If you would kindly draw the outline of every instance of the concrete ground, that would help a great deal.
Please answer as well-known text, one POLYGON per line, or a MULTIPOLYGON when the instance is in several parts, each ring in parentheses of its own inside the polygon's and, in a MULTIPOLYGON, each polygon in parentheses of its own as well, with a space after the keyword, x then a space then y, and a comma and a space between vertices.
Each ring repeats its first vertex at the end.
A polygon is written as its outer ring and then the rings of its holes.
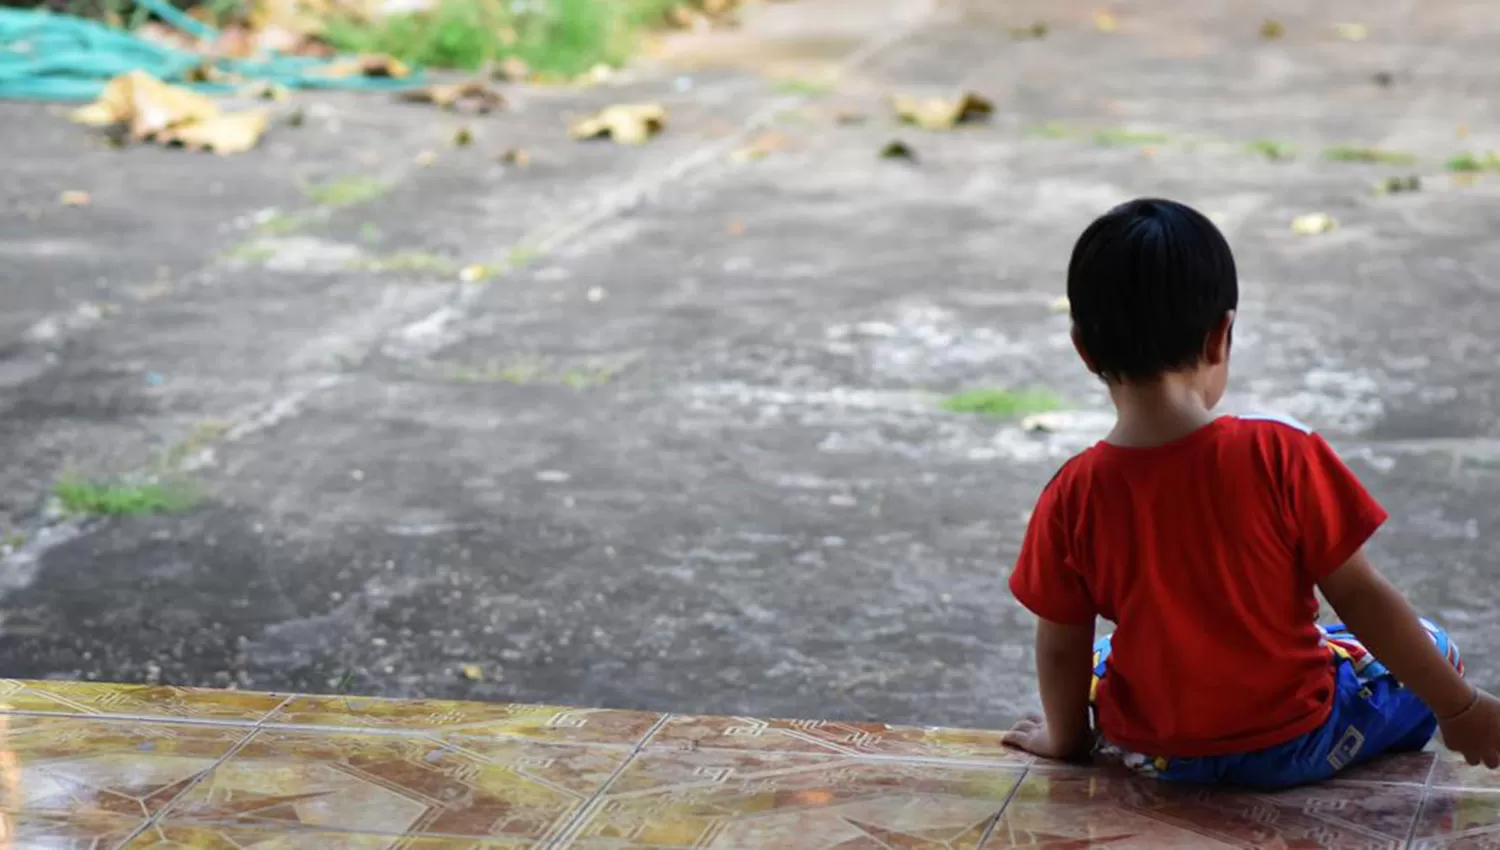
POLYGON ((742 34, 676 43, 637 73, 589 90, 514 90, 511 110, 472 119, 376 97, 307 96, 303 127, 277 126, 259 150, 231 159, 149 148, 111 149, 46 106, 0 104, 0 527, 10 541, 0 568, 0 676, 79 678, 1001 727, 1033 698, 1028 621, 1003 584, 1033 497, 1064 458, 1103 433, 1105 396, 1072 356, 1056 300, 1072 239, 1094 214, 1138 193, 1179 197, 1217 216, 1238 252, 1244 291, 1231 408, 1290 412, 1327 433, 1394 516, 1373 546, 1376 559, 1421 608, 1451 625, 1481 685, 1500 686, 1488 613, 1500 596, 1500 457, 1497 283, 1500 180, 1452 180, 1443 164, 1459 151, 1500 149, 1491 53, 1500 22, 1484 1, 1114 4, 1115 32, 1098 31, 1091 2, 810 0, 768 7, 742 34), (60 518, 48 501, 64 475, 125 480, 158 472, 192 484, 203 501, 186 515, 111 519, 60 518), (942 394, 973 387, 1042 387, 1068 403, 1053 433, 940 409, 942 394), (608 103, 648 99, 668 105, 670 129, 642 148, 566 142, 564 120, 608 103), (993 122, 944 134, 895 126, 884 95, 958 87, 993 98, 993 122), (1329 162, 1319 152, 1343 144, 1411 152, 1412 166, 1329 162), (1290 221, 1312 211, 1333 215, 1339 227, 1318 237, 1293 234, 1290 221), (460 283, 456 270, 473 262, 513 266, 488 282, 460 283), (1375 181, 1420 173, 1422 192, 1378 196, 1375 181), (1256 139, 1296 145, 1296 157, 1276 162, 1245 148, 1256 139), (759 160, 731 154, 768 132, 778 148, 759 160), (876 157, 895 138, 916 149, 916 163, 876 157), (1013 41, 1008 31, 1041 19, 1047 38, 1013 41), (524 170, 496 160, 512 146, 532 153, 524 170), (59 205, 63 190, 88 191, 89 206, 59 205), (1365 24, 1365 41, 1340 38, 1342 22, 1365 24), (459 126, 474 130, 474 146, 447 146, 459 126), (1285 25, 1279 41, 1258 37, 1267 18, 1285 25))

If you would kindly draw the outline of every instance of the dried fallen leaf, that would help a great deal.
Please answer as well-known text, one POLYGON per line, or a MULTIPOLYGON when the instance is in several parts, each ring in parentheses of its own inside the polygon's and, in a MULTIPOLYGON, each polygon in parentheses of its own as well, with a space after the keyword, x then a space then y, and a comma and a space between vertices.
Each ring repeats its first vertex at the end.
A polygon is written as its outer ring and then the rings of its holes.
POLYGON ((753 160, 762 159, 772 153, 783 150, 787 147, 788 139, 784 134, 771 132, 760 135, 748 145, 732 152, 731 159, 739 164, 753 160))
POLYGON ((430 150, 423 150, 417 154, 413 161, 420 167, 427 167, 435 163, 437 156, 435 152, 430 150))
POLYGON ((1363 24, 1351 22, 1334 24, 1334 29, 1339 38, 1349 41, 1356 42, 1365 40, 1368 36, 1368 29, 1363 24))
POLYGON ((493 270, 488 266, 480 264, 472 264, 462 268, 459 273, 459 277, 462 282, 469 283, 477 282, 488 278, 493 275, 493 270))
POLYGON ((1049 27, 1045 22, 1037 21, 1029 26, 1021 27, 1013 27, 1008 29, 1008 35, 1014 40, 1037 40, 1045 38, 1049 33, 1049 27))
POLYGON ((239 153, 254 148, 267 128, 268 116, 260 110, 223 114, 213 100, 190 90, 166 84, 141 71, 133 71, 111 79, 94 103, 72 112, 72 120, 93 126, 125 126, 132 139, 148 139, 194 149, 208 149, 223 154, 239 153))
POLYGON ((460 671, 463 678, 469 681, 475 682, 482 681, 485 677, 482 669, 479 665, 473 664, 466 664, 462 666, 460 671))
POLYGON ((338 78, 359 77, 382 78, 405 78, 412 72, 406 64, 392 57, 381 55, 366 55, 327 65, 318 71, 321 76, 338 78))
POLYGON ((465 147, 471 145, 474 141, 474 133, 468 127, 460 127, 454 134, 451 140, 452 145, 456 147, 465 147))
POLYGON ((512 82, 521 82, 530 78, 532 72, 527 62, 519 57, 513 56, 502 61, 498 68, 498 76, 505 81, 512 82))
POLYGON ((144 139, 170 127, 219 116, 219 109, 212 99, 187 89, 168 85, 141 71, 132 71, 113 78, 105 87, 95 102, 74 111, 71 116, 74 121, 92 126, 127 125, 130 135, 138 139, 144 139))
POLYGON ((1292 231, 1300 235, 1315 235, 1325 233, 1334 229, 1337 225, 1336 220, 1328 214, 1322 213, 1310 213, 1296 217, 1291 224, 1292 231))
POLYGON ((61 193, 59 197, 59 201, 62 205, 69 206, 84 206, 90 204, 90 197, 87 192, 76 190, 69 190, 61 193))
POLYGON ((1094 13, 1093 20, 1095 26, 1098 31, 1104 33, 1114 33, 1117 29, 1117 22, 1113 15, 1107 10, 1099 10, 1094 13))
POLYGON ((157 140, 163 143, 179 145, 192 150, 208 150, 220 155, 229 155, 248 151, 258 144, 268 125, 268 114, 261 110, 224 114, 207 119, 175 126, 157 135, 157 140))
POLYGON ((733 220, 727 223, 725 229, 727 235, 738 237, 743 235, 746 229, 744 221, 733 220))
POLYGON ((510 148, 500 154, 499 161, 503 164, 510 165, 521 168, 527 167, 531 161, 531 156, 527 150, 519 148, 510 148))
POLYGON ((898 118, 903 121, 930 130, 950 129, 959 124, 972 123, 988 119, 993 114, 994 108, 992 103, 982 96, 969 92, 955 98, 928 97, 922 98, 900 95, 893 96, 891 101, 898 118))
POLYGON ((878 156, 883 159, 899 159, 915 163, 917 157, 915 150, 901 140, 894 140, 889 142, 879 151, 878 156))
POLYGON ((483 114, 502 108, 505 104, 505 99, 500 93, 481 81, 474 81, 451 84, 436 84, 402 94, 402 99, 411 102, 429 103, 447 109, 473 114, 483 114))
POLYGON ((1373 74, 1371 77, 1372 82, 1383 88, 1389 88, 1395 83, 1395 77, 1393 73, 1388 71, 1380 71, 1373 74))
POLYGON ((1277 20, 1267 19, 1261 26, 1259 32, 1260 38, 1267 41, 1279 39, 1285 35, 1285 28, 1283 24, 1277 20))
POLYGON ((867 116, 861 111, 854 109, 842 109, 834 113, 834 122, 839 125, 853 125, 862 124, 867 120, 867 116))
POLYGON ((641 144, 658 134, 665 128, 666 110, 658 104, 628 104, 611 106, 596 114, 575 122, 570 129, 571 137, 578 140, 608 138, 620 144, 641 144))
POLYGON ((1375 189, 1376 194, 1397 194, 1421 191, 1421 179, 1417 174, 1404 177, 1394 176, 1388 177, 1376 184, 1375 189))

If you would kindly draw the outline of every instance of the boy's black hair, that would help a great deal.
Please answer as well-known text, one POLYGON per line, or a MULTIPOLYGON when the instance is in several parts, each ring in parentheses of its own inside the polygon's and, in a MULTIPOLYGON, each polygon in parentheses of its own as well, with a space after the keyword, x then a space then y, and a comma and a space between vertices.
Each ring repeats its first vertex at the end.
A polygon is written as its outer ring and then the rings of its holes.
POLYGON ((1200 361, 1208 334, 1227 312, 1237 308, 1238 288, 1234 259, 1225 238, 1208 218, 1182 203, 1143 197, 1115 207, 1092 223, 1077 240, 1069 263, 1067 289, 1072 319, 1081 344, 1105 380, 1147 381, 1169 371, 1191 367, 1200 361))

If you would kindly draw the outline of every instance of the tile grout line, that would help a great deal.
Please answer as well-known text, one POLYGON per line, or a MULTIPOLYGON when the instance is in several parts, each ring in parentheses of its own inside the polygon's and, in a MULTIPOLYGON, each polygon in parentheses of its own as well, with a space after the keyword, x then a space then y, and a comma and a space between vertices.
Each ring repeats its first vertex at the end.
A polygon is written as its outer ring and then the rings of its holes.
POLYGON ((1031 772, 1031 766, 1027 765, 1023 769, 1015 784, 1002 802, 1000 807, 984 830, 975 846, 975 850, 983 850, 997 829, 1007 810, 1031 772))
POLYGON ((1433 759, 1422 787, 1422 794, 1407 831, 1402 847, 1409 848, 1414 847, 1415 837, 1418 830, 1432 790, 1441 754, 1437 754, 1433 759))
POLYGON ((199 772, 188 785, 175 795, 155 813, 150 816, 118 846, 127 847, 132 841, 163 821, 176 804, 180 800, 192 791, 228 760, 242 750, 261 730, 257 727, 252 727, 247 734, 228 749, 207 768, 199 772))
POLYGON ((554 836, 541 845, 540 850, 560 850, 573 838, 589 816, 595 812, 602 803, 604 795, 623 772, 631 765, 661 728, 676 715, 664 712, 640 738, 627 755, 605 781, 598 787, 557 832, 554 836))

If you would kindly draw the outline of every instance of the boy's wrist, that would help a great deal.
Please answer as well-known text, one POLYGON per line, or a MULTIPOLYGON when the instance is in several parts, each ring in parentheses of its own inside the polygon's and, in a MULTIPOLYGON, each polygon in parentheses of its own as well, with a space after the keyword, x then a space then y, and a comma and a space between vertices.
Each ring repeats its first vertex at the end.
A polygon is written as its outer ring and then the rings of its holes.
POLYGON ((1432 706, 1434 714, 1439 723, 1448 723, 1459 719, 1466 715, 1476 707, 1480 701, 1481 693, 1478 687, 1466 684, 1469 690, 1469 696, 1463 704, 1455 708, 1448 706, 1441 707, 1432 706))
POLYGON ((1453 686, 1446 688, 1442 694, 1428 702, 1428 706, 1440 723, 1455 719, 1473 707, 1479 700, 1479 689, 1464 680, 1457 677, 1453 686))

